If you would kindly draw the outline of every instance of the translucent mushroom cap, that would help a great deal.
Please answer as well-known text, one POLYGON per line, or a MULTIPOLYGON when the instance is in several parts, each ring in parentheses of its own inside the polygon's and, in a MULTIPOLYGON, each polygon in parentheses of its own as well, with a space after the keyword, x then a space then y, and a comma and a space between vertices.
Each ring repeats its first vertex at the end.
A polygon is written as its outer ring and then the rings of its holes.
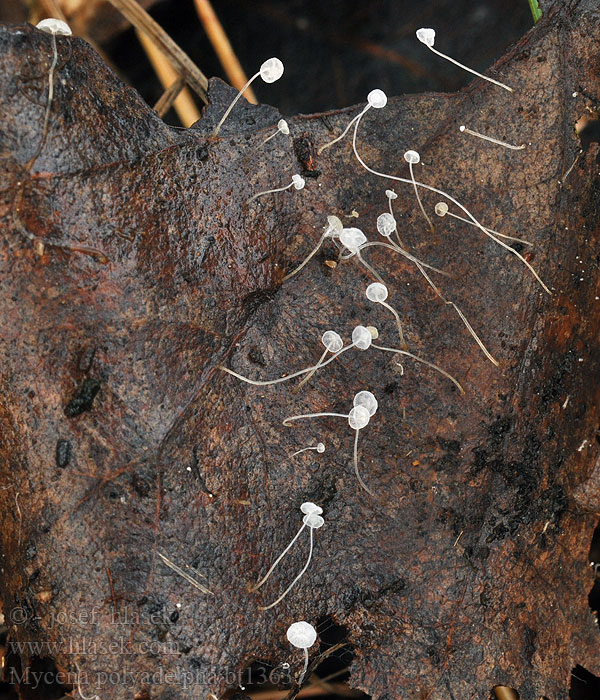
POLYGON ((444 202, 439 202, 435 205, 435 209, 434 209, 436 214, 441 217, 445 216, 448 212, 448 205, 444 202))
POLYGON ((349 424, 352 429, 359 430, 365 427, 369 423, 371 415, 368 408, 358 405, 360 406, 355 406, 349 411, 348 420, 349 424))
POLYGON ((296 190, 300 190, 304 188, 305 184, 305 180, 298 174, 294 174, 292 177, 292 181, 293 185, 296 190))
POLYGON ((361 406, 365 407, 369 412, 370 416, 373 416, 376 412, 378 408, 378 402, 372 392, 364 390, 357 393, 354 397, 353 401, 354 407, 361 406))
POLYGON ((379 233, 383 236, 388 237, 393 233, 396 228, 396 221, 392 214, 388 213, 383 213, 378 216, 377 221, 377 229, 379 233))
POLYGON ((367 326, 367 329, 371 335, 372 339, 373 340, 374 340, 378 339, 379 335, 378 329, 376 327, 372 326, 367 326))
POLYGON ((417 39, 429 47, 433 47, 435 42, 435 30, 431 28, 419 28, 416 32, 417 39))
POLYGON ((36 25, 36 28, 47 33, 58 35, 62 35, 69 36, 73 34, 67 23, 59 19, 53 18, 49 18, 41 21, 36 25))
POLYGON ((372 107, 377 109, 385 107, 387 103, 387 96, 381 89, 375 89, 368 93, 367 100, 368 104, 372 107))
POLYGON ((324 443, 320 442, 319 442, 316 447, 316 451, 320 454, 324 453, 325 449, 325 447, 324 443))
POLYGON ((371 333, 368 328, 358 325, 354 329, 352 333, 352 342, 358 349, 363 350, 367 350, 370 346, 372 342, 373 338, 371 333))
POLYGON ((337 352, 343 348, 343 342, 341 336, 336 332, 332 330, 328 330, 323 333, 321 340, 325 348, 331 352, 337 352))
POLYGON ((324 525, 324 519, 319 515, 315 513, 306 514, 303 518, 303 523, 312 529, 318 529, 324 525))
POLYGON ((284 71, 283 63, 278 58, 274 57, 264 61, 260 68, 260 77, 267 83, 272 83, 278 80, 282 75, 284 71))
POLYGON ((340 242, 351 252, 357 252, 362 245, 367 242, 367 238, 361 230, 357 228, 349 227, 351 228, 343 228, 343 229, 339 237, 340 242))
POLYGON ((310 647, 315 643, 317 636, 315 628, 310 624, 304 621, 300 621, 292 624, 288 629, 286 635, 289 642, 297 648, 306 649, 310 647))
POLYGON ((304 502, 300 508, 303 513, 308 515, 315 514, 319 515, 323 513, 322 508, 311 502, 304 502))
POLYGON ((280 119, 278 122, 277 126, 279 131, 285 135, 289 135, 290 132, 289 127, 285 119, 280 119))
POLYGON ((392 200, 397 198, 398 196, 394 191, 390 189, 386 189, 385 192, 387 198, 392 200))
POLYGON ((330 236, 339 236, 343 229, 343 225, 341 221, 338 216, 332 215, 327 216, 328 225, 328 229, 327 234, 330 236))
POLYGON ((404 153, 404 158, 407 163, 416 164, 420 162, 420 157, 419 153, 413 150, 409 150, 404 153))
POLYGON ((369 300, 376 303, 381 302, 386 300, 388 296, 388 291, 387 287, 383 283, 376 282, 369 285, 366 290, 366 295, 369 300))

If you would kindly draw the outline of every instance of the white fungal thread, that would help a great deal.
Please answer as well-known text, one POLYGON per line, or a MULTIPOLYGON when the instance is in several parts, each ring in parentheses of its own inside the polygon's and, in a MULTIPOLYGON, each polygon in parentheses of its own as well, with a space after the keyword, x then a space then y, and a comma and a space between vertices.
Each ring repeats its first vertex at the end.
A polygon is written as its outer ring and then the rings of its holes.
POLYGON ((513 145, 495 138, 487 136, 476 131, 470 129, 463 125, 460 125, 459 129, 461 133, 466 133, 472 135, 481 139, 504 147, 513 150, 521 150, 525 149, 526 145, 522 144, 518 146, 513 145))
POLYGON ((410 177, 413 185, 416 198, 421 211, 424 217, 427 221, 432 232, 435 230, 432 222, 425 210, 421 200, 414 176, 413 165, 420 163, 420 155, 417 151, 409 150, 404 153, 404 160, 408 163, 409 167, 410 177))

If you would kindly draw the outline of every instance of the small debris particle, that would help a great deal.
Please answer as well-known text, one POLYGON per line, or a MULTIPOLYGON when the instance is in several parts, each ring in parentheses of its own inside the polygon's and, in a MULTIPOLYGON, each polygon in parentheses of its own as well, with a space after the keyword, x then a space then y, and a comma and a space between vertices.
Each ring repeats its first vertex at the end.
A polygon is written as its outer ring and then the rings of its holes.
POLYGON ((61 468, 65 468, 69 464, 71 457, 72 451, 72 447, 70 441, 63 439, 58 439, 56 447, 56 463, 57 467, 61 468))
POLYGON ((91 409, 93 404, 94 399, 100 388, 100 382, 95 379, 87 378, 82 384, 75 395, 67 405, 64 411, 65 415, 70 418, 75 417, 91 409))

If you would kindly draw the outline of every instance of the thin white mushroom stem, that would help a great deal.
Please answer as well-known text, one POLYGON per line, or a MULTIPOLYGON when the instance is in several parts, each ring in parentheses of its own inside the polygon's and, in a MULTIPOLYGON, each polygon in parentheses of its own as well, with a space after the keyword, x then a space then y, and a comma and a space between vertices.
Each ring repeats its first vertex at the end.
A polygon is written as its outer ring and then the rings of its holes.
POLYGON ((320 412, 322 413, 303 414, 286 418, 283 422, 283 426, 289 427, 290 423, 297 420, 313 418, 322 417, 335 417, 348 418, 348 414, 342 414, 330 412, 320 412))
POLYGON ((358 442, 360 429, 355 429, 355 435, 353 453, 353 464, 355 473, 360 484, 362 488, 374 498, 377 496, 367 487, 360 474, 358 466, 358 442))
POLYGON ((322 363, 320 362, 316 365, 306 368, 280 378, 272 380, 266 380, 262 381, 258 380, 251 380, 220 364, 217 368, 249 384, 257 386, 267 386, 282 383, 303 375, 317 370, 328 365, 340 355, 350 349, 356 346, 354 342, 334 353, 332 357, 322 363))
POLYGON ((422 203, 421 199, 416 183, 414 175, 413 164, 412 160, 409 160, 408 163, 409 167, 409 171, 415 194, 418 204, 422 213, 424 217, 427 221, 429 225, 431 231, 434 232, 434 226, 431 220, 427 214, 422 203))
POLYGON ((308 373, 299 383, 293 390, 293 393, 297 393, 304 384, 309 381, 316 371, 321 367, 323 362, 329 351, 327 347, 323 352, 317 363, 314 367, 313 370, 308 373))
POLYGON ((45 113, 42 132, 42 139, 45 139, 46 132, 53 98, 54 88, 54 73, 58 60, 57 45, 55 32, 51 34, 53 56, 49 71, 48 88, 48 98, 45 113))
POLYGON ((373 343, 371 347, 382 351, 396 353, 400 355, 408 357, 433 369, 441 374, 451 381, 458 389, 463 396, 465 392, 461 384, 450 374, 437 365, 426 360, 408 351, 379 345, 373 343))
POLYGON ((274 602, 267 606, 260 606, 259 609, 265 611, 271 609, 284 599, 289 592, 297 582, 301 578, 308 568, 310 564, 312 556, 313 550, 313 528, 309 527, 310 538, 310 542, 309 553, 306 563, 300 573, 299 573, 288 587, 274 602))
POLYGON ((399 334, 401 346, 406 347, 406 343, 404 337, 401 320, 399 315, 395 309, 385 301, 378 301, 379 304, 389 310, 394 316, 399 334))
POLYGON ((454 64, 471 73, 489 82, 491 82, 504 89, 510 92, 514 92, 512 88, 496 80, 482 74, 470 68, 450 57, 444 54, 433 47, 429 45, 430 50, 454 64))
POLYGON ((363 116, 370 107, 370 105, 366 105, 360 113, 355 116, 348 124, 342 133, 336 138, 320 147, 317 152, 318 156, 325 150, 333 145, 342 139, 348 132, 353 124, 363 116))
MULTIPOLYGON (((307 523, 303 523, 302 525, 292 540, 274 562, 263 578, 256 584, 250 588, 250 591, 253 592, 259 589, 268 579, 278 564, 283 558, 297 540, 305 528, 307 523)), ((311 532, 312 534, 312 527, 311 532)))
POLYGON ((285 186, 278 188, 271 189, 264 191, 258 193, 249 198, 245 203, 249 204, 256 199, 264 195, 286 191, 292 187, 294 183, 292 182, 285 186))
POLYGON ((450 301, 446 301, 445 303, 451 305, 455 310, 463 322, 467 329, 481 349, 485 355, 495 366, 500 367, 499 362, 493 357, 470 324, 466 317, 460 309, 455 303, 450 301))
POLYGON ((356 251, 356 256, 364 268, 368 270, 381 284, 385 284, 383 279, 372 266, 368 264, 360 254, 359 250, 356 251))
POLYGON ((300 676, 299 675, 298 684, 300 685, 302 684, 306 673, 308 668, 309 661, 309 657, 308 648, 305 647, 303 651, 304 651, 304 667, 302 672, 300 676))
POLYGON ((424 262, 407 252, 407 251, 396 244, 388 238, 391 243, 386 243, 378 241, 371 241, 366 243, 361 246, 360 250, 373 247, 382 247, 387 248, 399 253, 409 260, 416 264, 427 268, 439 274, 449 277, 449 273, 446 272, 424 262))
MULTIPOLYGON (((459 215, 450 212, 445 202, 438 202, 435 208, 436 214, 441 217, 446 216, 446 215, 468 224, 474 226, 473 222, 459 215)), ((532 247, 533 243, 521 238, 504 234, 486 227, 486 230, 490 233, 496 236, 532 247)))
POLYGON ((458 128, 462 133, 466 133, 477 137, 481 139, 504 147, 513 150, 521 150, 525 149, 526 145, 522 144, 516 146, 495 138, 491 137, 470 129, 463 125, 458 128))
MULTIPOLYGON (((520 259, 523 264, 527 267, 546 292, 550 295, 552 294, 550 290, 541 279, 535 270, 529 263, 520 253, 497 238, 486 229, 460 202, 450 195, 443 191, 431 186, 414 180, 415 185, 436 193, 450 201, 463 211, 484 234, 511 253, 520 259)), ((361 165, 369 172, 379 177, 408 184, 413 184, 412 180, 379 172, 368 166, 361 157, 357 150, 356 144, 357 134, 357 129, 355 124, 353 135, 353 149, 355 156, 361 165)))
POLYGON ((326 231, 320 238, 317 244, 301 264, 292 271, 285 276, 282 281, 286 281, 301 271, 304 267, 313 257, 319 250, 327 237, 331 237, 329 231, 326 231))

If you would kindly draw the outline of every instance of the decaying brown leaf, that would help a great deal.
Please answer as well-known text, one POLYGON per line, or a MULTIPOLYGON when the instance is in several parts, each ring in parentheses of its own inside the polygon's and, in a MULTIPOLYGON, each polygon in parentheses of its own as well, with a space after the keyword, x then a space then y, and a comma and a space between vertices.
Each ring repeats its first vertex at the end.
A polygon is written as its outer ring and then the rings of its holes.
MULTIPOLYGON (((534 242, 532 250, 520 249, 554 292, 548 296, 521 263, 474 228, 444 217, 430 233, 409 186, 382 181, 358 166, 348 139, 318 156, 317 148, 342 129, 358 109, 290 119, 291 136, 260 145, 280 116, 274 109, 239 104, 216 141, 210 135, 232 92, 214 80, 202 120, 189 131, 172 131, 108 71, 84 41, 59 38, 55 93, 46 139, 41 142, 51 38, 27 26, 0 29, 2 140, 0 310, 1 443, 2 507, 0 590, 12 642, 20 641, 23 670, 39 656, 78 676, 82 693, 103 698, 202 698, 222 693, 254 657, 300 670, 303 661, 284 640, 290 622, 331 617, 346 630, 356 653, 350 683, 377 698, 428 700, 486 698, 494 685, 515 688, 522 700, 567 698, 570 670, 578 663, 598 674, 598 632, 586 599, 593 580, 586 557, 600 508, 598 493, 598 187, 597 144, 591 144, 563 184, 562 179, 581 148, 573 126, 589 107, 597 108, 600 28, 597 3, 581 0, 552 11, 489 72, 513 86, 514 95, 478 80, 456 95, 406 96, 364 116, 357 141, 362 158, 376 169, 406 177, 405 149, 420 151, 419 179, 455 195, 488 227, 534 242), (274 387, 251 387, 216 369, 222 362, 248 377, 270 378, 310 365, 321 355, 320 334, 333 327, 347 339, 356 323, 377 326, 386 345, 396 342, 394 319, 363 297, 369 278, 352 261, 332 266, 338 255, 331 243, 294 279, 280 281, 314 246, 330 213, 376 237, 375 219, 388 206, 384 190, 393 185, 401 237, 413 254, 452 275, 434 279, 462 309, 500 364, 499 370, 486 360, 452 309, 436 298, 412 263, 376 250, 364 255, 386 279, 412 351, 442 366, 466 387, 463 398, 443 376, 406 360, 403 374, 386 353, 350 351, 316 375, 296 395, 292 382, 274 387), (294 549, 260 592, 248 591, 295 534, 304 500, 318 502, 326 513, 310 569, 280 605, 260 613, 301 568, 307 551, 294 549), (374 391, 380 408, 360 437, 361 473, 379 499, 360 490, 352 469, 352 430, 336 418, 281 426, 288 415, 321 411, 347 412, 356 390, 374 391), (286 185, 295 171, 307 177, 306 189, 245 202, 259 190, 286 185), (512 152, 458 132, 459 124, 528 147, 512 152), (165 564, 159 552, 215 594, 204 594, 165 564), (319 439, 327 452, 287 456, 319 439)), ((438 199, 421 191, 429 212, 438 199)))

